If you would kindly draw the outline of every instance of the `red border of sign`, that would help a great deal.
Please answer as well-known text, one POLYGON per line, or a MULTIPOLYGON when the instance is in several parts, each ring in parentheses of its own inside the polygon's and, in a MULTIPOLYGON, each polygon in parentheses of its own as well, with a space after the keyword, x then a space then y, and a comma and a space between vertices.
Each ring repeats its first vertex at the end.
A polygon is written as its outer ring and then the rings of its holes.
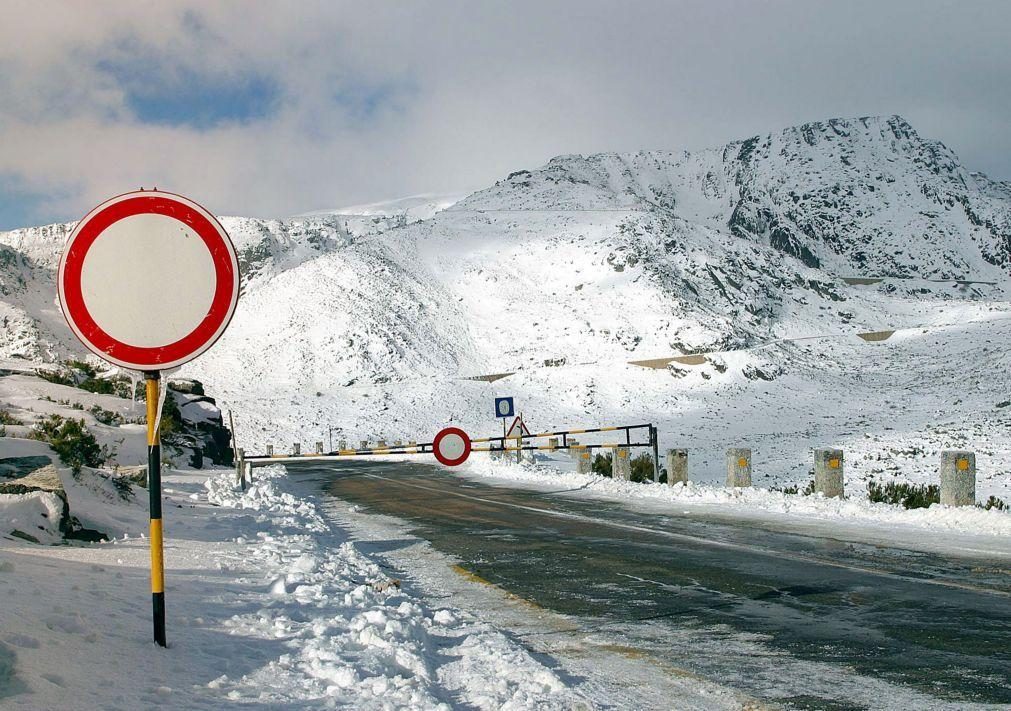
POLYGON ((118 196, 107 201, 93 210, 78 223, 66 245, 59 267, 59 287, 61 307, 68 323, 83 343, 97 355, 118 365, 135 370, 165 370, 181 365, 203 353, 219 338, 232 318, 238 297, 239 271, 234 248, 225 230, 212 215, 198 204, 182 196, 158 191, 139 191, 118 196), (188 334, 175 342, 156 348, 134 346, 116 339, 103 330, 88 311, 82 294, 81 275, 86 254, 104 230, 120 220, 138 214, 159 214, 179 220, 197 233, 210 251, 215 267, 216 285, 210 308, 202 321, 188 334))
POLYGON ((447 466, 457 466, 465 462, 468 458, 471 452, 471 441, 469 436, 461 429, 454 427, 449 427, 440 431, 434 438, 432 447, 434 455, 439 462, 447 466), (441 440, 445 437, 452 434, 460 436, 464 442, 464 451, 461 456, 455 459, 450 459, 441 454, 439 447, 441 440))

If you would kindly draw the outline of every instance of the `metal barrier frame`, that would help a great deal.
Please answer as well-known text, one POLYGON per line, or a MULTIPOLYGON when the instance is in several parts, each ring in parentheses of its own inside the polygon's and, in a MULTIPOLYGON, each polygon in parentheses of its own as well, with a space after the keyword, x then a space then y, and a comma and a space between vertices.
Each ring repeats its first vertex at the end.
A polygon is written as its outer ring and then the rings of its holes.
MULTIPOLYGON (((487 447, 472 447, 471 452, 500 452, 611 449, 622 447, 646 447, 652 449, 654 464, 654 481, 658 481, 660 468, 658 449, 657 428, 650 423, 635 425, 566 430, 509 436, 498 436, 471 439, 472 444, 487 444, 487 447), (586 444, 569 444, 568 437, 572 435, 624 431, 625 443, 586 444), (557 445, 523 445, 524 440, 544 439, 550 437, 562 437, 562 442, 557 445), (632 430, 648 429, 649 442, 632 442, 632 430), (519 446, 510 443, 519 441, 519 446)), ((417 444, 397 445, 372 448, 335 450, 324 453, 245 455, 242 459, 248 464, 319 459, 329 459, 354 456, 433 454, 433 442, 417 444)))

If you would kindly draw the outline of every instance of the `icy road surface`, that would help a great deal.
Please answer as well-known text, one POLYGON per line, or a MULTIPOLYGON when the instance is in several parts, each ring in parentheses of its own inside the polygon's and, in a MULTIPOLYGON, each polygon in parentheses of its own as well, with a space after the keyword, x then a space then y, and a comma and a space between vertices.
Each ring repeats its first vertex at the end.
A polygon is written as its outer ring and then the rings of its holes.
POLYGON ((526 634, 523 640, 535 650, 551 636, 565 635, 642 651, 662 666, 693 673, 788 708, 1006 708, 1011 702, 1011 567, 1008 557, 963 558, 777 531, 752 521, 740 523, 706 514, 665 515, 627 510, 613 503, 575 499, 567 491, 518 491, 460 479, 429 466, 383 462, 291 465, 289 473, 325 481, 329 494, 363 507, 363 511, 398 517, 439 551, 459 559, 464 569, 534 604, 570 616, 572 628, 526 634))

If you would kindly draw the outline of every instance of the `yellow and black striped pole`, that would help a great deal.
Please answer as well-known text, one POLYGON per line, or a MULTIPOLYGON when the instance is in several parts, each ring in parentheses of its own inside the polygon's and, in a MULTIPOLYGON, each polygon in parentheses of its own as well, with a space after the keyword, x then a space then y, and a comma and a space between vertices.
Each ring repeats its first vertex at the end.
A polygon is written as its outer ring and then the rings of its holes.
POLYGON ((167 646, 165 624, 164 577, 161 481, 160 462, 160 435, 156 426, 159 397, 160 373, 156 371, 145 372, 147 414, 148 476, 150 524, 151 570, 151 582, 154 642, 163 647, 167 646))

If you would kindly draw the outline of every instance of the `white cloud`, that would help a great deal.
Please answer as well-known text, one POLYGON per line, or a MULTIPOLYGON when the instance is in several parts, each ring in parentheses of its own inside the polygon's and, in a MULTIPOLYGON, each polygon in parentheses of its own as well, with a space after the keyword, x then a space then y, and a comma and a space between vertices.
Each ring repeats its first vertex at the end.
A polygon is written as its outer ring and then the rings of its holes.
POLYGON ((1011 141, 1003 127, 1011 102, 1006 42, 1011 6, 995 3, 644 2, 625 4, 585 2, 437 3, 99 2, 7 2, 0 37, 0 171, 55 197, 40 206, 40 220, 73 218, 110 194, 154 184, 191 195, 222 214, 280 215, 413 193, 481 187, 512 169, 537 165, 556 153, 707 146, 811 119, 879 113, 902 113, 926 135, 948 141, 971 167, 1011 177, 1011 141), (276 103, 266 118, 204 126, 144 124, 132 109, 138 78, 126 76, 135 66, 143 82, 169 94, 194 75, 222 85, 260 76, 277 87, 276 103))

